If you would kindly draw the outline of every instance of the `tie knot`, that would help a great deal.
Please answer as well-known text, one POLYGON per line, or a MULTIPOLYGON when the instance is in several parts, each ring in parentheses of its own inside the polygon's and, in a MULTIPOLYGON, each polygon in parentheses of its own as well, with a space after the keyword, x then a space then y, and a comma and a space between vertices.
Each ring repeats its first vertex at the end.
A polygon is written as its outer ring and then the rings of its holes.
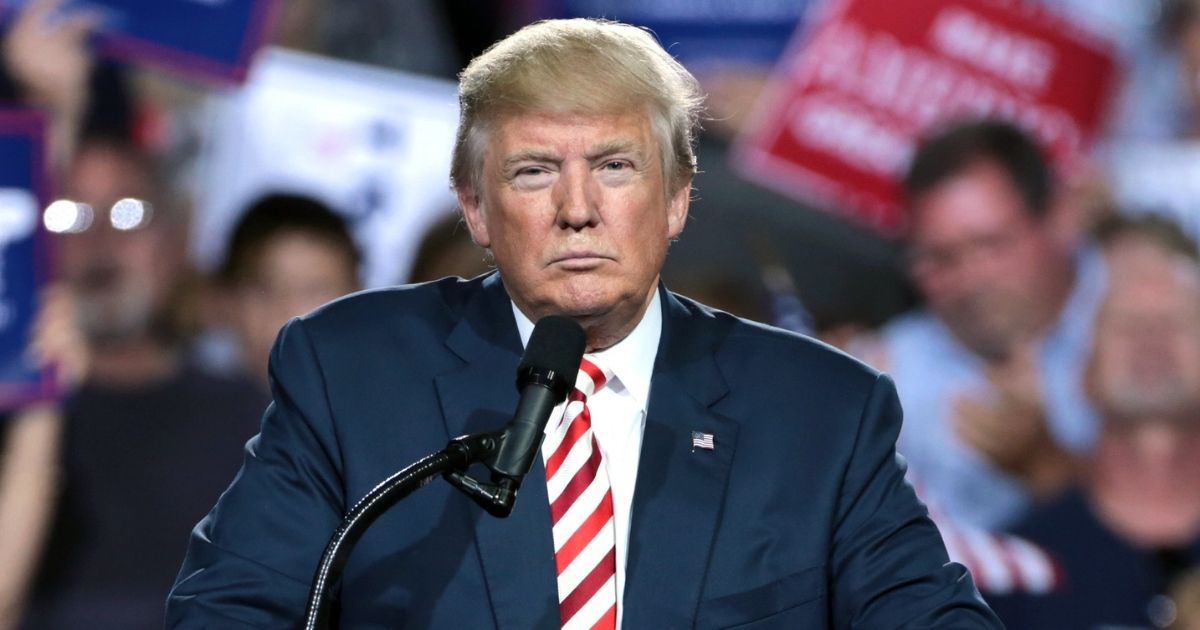
POLYGON ((590 396, 601 389, 612 377, 612 372, 607 368, 592 355, 585 355, 582 359, 576 385, 576 388, 586 396, 590 396))

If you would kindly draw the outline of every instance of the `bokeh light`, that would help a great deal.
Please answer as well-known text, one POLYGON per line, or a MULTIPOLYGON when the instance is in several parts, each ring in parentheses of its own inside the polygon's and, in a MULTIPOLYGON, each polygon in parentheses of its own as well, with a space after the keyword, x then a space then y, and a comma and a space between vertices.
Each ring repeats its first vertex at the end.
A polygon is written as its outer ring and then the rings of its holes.
POLYGON ((114 203, 110 211, 110 223, 116 230, 129 231, 142 228, 149 224, 152 212, 152 208, 150 204, 136 198, 123 198, 114 203))
POLYGON ((78 233, 85 231, 92 225, 94 214, 93 209, 89 205, 65 199, 61 199, 53 202, 46 207, 43 214, 43 223, 48 231, 61 234, 78 233))

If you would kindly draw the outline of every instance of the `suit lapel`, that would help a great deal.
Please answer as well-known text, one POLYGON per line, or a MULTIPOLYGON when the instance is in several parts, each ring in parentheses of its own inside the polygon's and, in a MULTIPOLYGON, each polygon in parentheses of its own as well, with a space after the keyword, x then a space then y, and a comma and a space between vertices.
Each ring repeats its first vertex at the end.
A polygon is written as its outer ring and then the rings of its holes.
POLYGON ((716 322, 706 315, 691 312, 678 300, 661 288, 664 308, 663 331, 653 377, 632 510, 623 604, 624 627, 692 627, 699 602, 736 445, 738 424, 710 408, 728 392, 727 386, 715 363, 715 340, 721 335, 716 322), (714 449, 692 449, 692 432, 713 434, 714 449))
MULTIPOLYGON (((554 552, 543 466, 540 456, 522 485, 513 513, 506 519, 493 518, 477 508, 475 526, 479 555, 497 625, 502 630, 558 627, 558 603, 556 597, 556 576, 553 562, 554 552)), ((510 420, 518 399, 514 383, 516 366, 520 358, 521 346, 508 298, 495 273, 484 281, 482 290, 467 307, 464 316, 448 338, 447 345, 465 361, 464 365, 436 377, 436 384, 449 436, 500 429, 510 420)), ((472 469, 473 474, 485 481, 489 472, 481 466, 472 469)))

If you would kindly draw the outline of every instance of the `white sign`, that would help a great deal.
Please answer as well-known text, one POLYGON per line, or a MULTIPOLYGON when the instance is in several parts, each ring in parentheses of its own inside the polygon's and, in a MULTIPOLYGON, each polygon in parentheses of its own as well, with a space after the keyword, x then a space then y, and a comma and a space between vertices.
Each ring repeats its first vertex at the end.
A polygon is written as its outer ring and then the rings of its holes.
POLYGON ((453 82, 399 73, 277 49, 268 49, 262 53, 244 87, 211 100, 204 123, 210 134, 200 157, 195 185, 197 215, 194 223, 193 252, 201 269, 213 269, 223 257, 230 230, 247 206, 266 193, 281 192, 313 196, 345 214, 364 253, 363 283, 370 288, 394 284, 406 279, 420 237, 429 225, 454 209, 456 203, 448 184, 449 165, 458 118, 456 86, 453 82))
MULTIPOLYGON (((32 235, 37 223, 38 213, 37 201, 33 193, 27 189, 2 187, 0 191, 0 296, 7 294, 5 283, 5 259, 2 250, 11 243, 27 239, 32 235)), ((10 297, 0 297, 0 330, 8 328, 14 319, 15 307, 10 297)))
POLYGON ((1110 182, 1115 200, 1121 209, 1130 212, 1152 212, 1164 215, 1175 221, 1194 239, 1200 240, 1200 142, 1125 144, 1111 147, 1106 151, 1110 182))

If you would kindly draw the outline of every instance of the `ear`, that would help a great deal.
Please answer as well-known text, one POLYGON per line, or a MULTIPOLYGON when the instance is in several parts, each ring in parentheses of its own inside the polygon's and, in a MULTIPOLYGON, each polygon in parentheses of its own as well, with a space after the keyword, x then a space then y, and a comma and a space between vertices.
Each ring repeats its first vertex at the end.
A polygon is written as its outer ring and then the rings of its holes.
POLYGON ((670 197, 668 208, 668 240, 675 239, 682 231, 686 222, 691 198, 691 182, 689 178, 686 182, 682 183, 677 191, 670 197))
POLYGON ((479 246, 485 248, 490 247, 490 238, 488 234, 486 218, 480 197, 474 190, 473 186, 464 186, 456 189, 456 195, 472 239, 479 246))

